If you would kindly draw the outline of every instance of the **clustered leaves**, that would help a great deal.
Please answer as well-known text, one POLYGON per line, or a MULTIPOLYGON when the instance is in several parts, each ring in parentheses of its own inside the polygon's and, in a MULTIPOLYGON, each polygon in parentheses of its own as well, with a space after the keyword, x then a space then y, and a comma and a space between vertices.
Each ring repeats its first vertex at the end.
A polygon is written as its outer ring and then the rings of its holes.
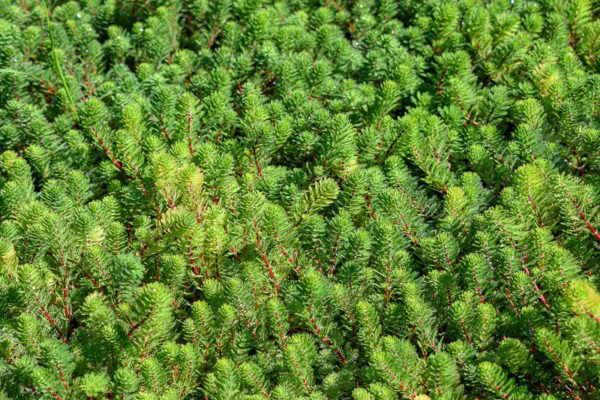
POLYGON ((138 400, 225 399, 597 399, 600 395, 600 2, 593 0, 424 0, 213 0, 94 0, 74 1, 0 0, 0 399, 133 399, 138 400))

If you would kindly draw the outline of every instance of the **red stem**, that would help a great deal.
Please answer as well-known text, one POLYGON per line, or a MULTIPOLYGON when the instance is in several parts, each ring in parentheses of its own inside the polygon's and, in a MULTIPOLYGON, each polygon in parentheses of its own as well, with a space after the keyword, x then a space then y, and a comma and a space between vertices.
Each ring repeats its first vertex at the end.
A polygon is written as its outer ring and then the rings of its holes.
MULTIPOLYGON (((121 164, 113 155, 108 148, 105 143, 100 137, 97 133, 96 138, 99 142, 102 148, 114 164, 119 170, 123 170, 123 168, 121 164)), ((93 131, 96 132, 95 128, 92 128, 93 131)))
POLYGON ((597 239, 600 240, 600 234, 591 224, 586 218, 586 217, 581 210, 578 210, 578 212, 580 216, 583 220, 588 228, 597 239))
POLYGON ((100 293, 104 293, 102 288, 99 284, 88 272, 84 271, 83 270, 83 275, 87 277, 100 292, 100 293))
POLYGON ((188 138, 187 136, 188 141, 188 145, 190 153, 190 155, 193 155, 193 151, 191 135, 192 114, 193 113, 188 113, 187 117, 188 125, 188 138))
POLYGON ((62 333, 54 319, 52 318, 46 310, 41 303, 37 294, 34 294, 36 300, 43 313, 46 318, 53 326, 60 336, 62 333))
POLYGON ((197 277, 200 286, 204 286, 203 285, 202 277, 200 272, 195 264, 195 262, 191 248, 189 248, 188 251, 188 258, 192 267, 194 273, 197 277))
POLYGON ((314 318, 312 315, 312 309, 313 311, 312 305, 309 310, 310 315, 309 317, 313 328, 317 334, 328 346, 332 347, 334 351, 343 364, 347 364, 347 360, 343 355, 339 349, 335 348, 333 343, 332 343, 330 339, 323 335, 314 318))
POLYGON ((279 295, 279 287, 276 276, 275 275, 267 258, 260 239, 258 227, 256 221, 254 221, 254 228, 256 237, 257 245, 259 249, 261 252, 261 256, 265 265, 267 268, 269 275, 274 282, 274 285, 277 295, 279 295))
POLYGON ((376 220, 377 218, 377 217, 376 213, 372 210, 371 205, 370 197, 368 193, 365 196, 366 205, 368 210, 371 217, 376 220))

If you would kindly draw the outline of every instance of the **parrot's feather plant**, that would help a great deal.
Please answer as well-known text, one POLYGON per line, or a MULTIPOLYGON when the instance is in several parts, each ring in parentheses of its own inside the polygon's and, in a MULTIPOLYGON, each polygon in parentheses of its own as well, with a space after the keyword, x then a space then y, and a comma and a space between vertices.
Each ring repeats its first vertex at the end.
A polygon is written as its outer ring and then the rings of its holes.
POLYGON ((331 399, 377 400, 532 399, 600 399, 600 1, 596 0, 0 0, 0 399, 246 400, 331 399))

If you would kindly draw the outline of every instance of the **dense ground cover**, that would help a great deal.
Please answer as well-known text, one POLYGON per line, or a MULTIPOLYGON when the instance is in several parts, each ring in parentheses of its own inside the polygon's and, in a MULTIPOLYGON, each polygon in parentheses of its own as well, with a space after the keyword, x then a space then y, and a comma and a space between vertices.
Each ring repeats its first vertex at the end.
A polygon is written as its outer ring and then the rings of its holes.
POLYGON ((399 399, 600 399, 600 200, 600 3, 596 1, 281 0, 84 0, 78 1, 0 0, 0 399, 399 399))

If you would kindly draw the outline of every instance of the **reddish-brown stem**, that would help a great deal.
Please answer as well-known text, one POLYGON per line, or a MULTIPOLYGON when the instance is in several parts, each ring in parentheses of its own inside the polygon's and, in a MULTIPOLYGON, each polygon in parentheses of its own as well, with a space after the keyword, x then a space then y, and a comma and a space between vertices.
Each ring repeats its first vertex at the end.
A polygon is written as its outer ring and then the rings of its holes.
POLYGON ((600 234, 591 224, 581 210, 578 210, 579 215, 585 223, 588 228, 595 237, 599 240, 600 240, 600 234))
POLYGON ((373 219, 377 219, 377 215, 376 214, 372 208, 369 194, 367 193, 365 196, 366 205, 370 215, 373 219))
POLYGON ((87 277, 92 283, 100 292, 100 293, 104 293, 102 288, 99 284, 88 272, 84 271, 83 270, 83 275, 87 277))
POLYGON ((337 252, 337 247, 334 246, 332 249, 332 255, 330 263, 329 276, 333 276, 334 274, 335 260, 337 252))
POLYGON ((261 167, 258 161, 259 160, 255 158, 254 162, 257 169, 258 174, 261 179, 263 176, 261 167))
POLYGON ((484 298, 483 294, 481 290, 481 286, 480 288, 478 280, 475 276, 474 279, 473 277, 474 281, 477 284, 476 289, 477 292, 481 303, 486 303, 485 296, 484 298))
POLYGON ((574 32, 572 31, 570 32, 569 43, 570 47, 574 48, 575 36, 574 32))
POLYGON ((245 320, 246 324, 249 329, 251 329, 251 333, 254 339, 258 338, 257 337, 256 331, 253 327, 252 321, 248 318, 246 312, 245 308, 240 300, 238 298, 238 305, 240 308, 240 312, 245 320))
POLYGON ((532 280, 531 282, 534 287, 536 294, 538 294, 538 298, 546 308, 550 309, 550 305, 543 294, 541 292, 535 280, 532 280))
POLYGON ((64 376, 64 374, 59 365, 58 368, 58 369, 60 377, 66 391, 69 391, 69 386, 64 376))
MULTIPOLYGON (((396 375, 388 368, 386 366, 385 370, 388 375, 396 382, 397 382, 399 386, 403 392, 407 392, 408 391, 407 388, 404 383, 400 381, 396 375)), ((415 399, 415 397, 413 394, 409 394, 410 399, 415 399)))
POLYGON ((148 317, 146 317, 143 319, 138 323, 132 324, 128 333, 127 336, 130 337, 133 335, 134 331, 141 327, 141 325, 145 323, 147 321, 148 317))
MULTIPOLYGON (((479 123, 472 117, 470 113, 467 112, 467 113, 464 118, 468 120, 464 123, 464 126, 468 126, 469 123, 471 123, 475 126, 479 126, 479 123)), ((458 102, 459 108, 460 106, 461 111, 465 112, 465 109, 461 101, 460 96, 457 95, 456 98, 458 102)))
POLYGON ((168 191, 164 190, 164 193, 167 198, 168 204, 170 209, 174 209, 175 207, 175 205, 172 198, 167 192, 168 191))
POLYGON ((54 319, 52 318, 43 306, 37 294, 34 294, 36 300, 39 307, 41 308, 42 312, 46 318, 51 324, 55 329, 59 335, 62 335, 62 333, 54 319))
POLYGON ((96 138, 100 144, 102 148, 113 163, 119 170, 123 170, 123 168, 121 164, 113 155, 105 143, 96 132, 96 128, 92 128, 92 129, 96 134, 96 138))
MULTIPOLYGON (((337 11, 343 14, 345 14, 344 10, 343 10, 335 0, 330 0, 332 4, 333 4, 337 11)), ((356 30, 356 29, 353 23, 349 20, 348 19, 348 24, 351 31, 351 32, 355 32, 356 30)))
POLYGON ((88 89, 88 95, 90 98, 93 94, 93 90, 90 78, 88 62, 85 66, 86 78, 86 85, 88 89))
POLYGON ((187 116, 187 120, 188 134, 187 138, 188 140, 188 144, 190 155, 193 155, 193 149, 191 135, 192 115, 192 113, 188 113, 187 116))
POLYGON ((212 35, 208 42, 208 46, 210 49, 213 45, 218 33, 218 25, 215 24, 212 35))
POLYGON ((133 242, 133 238, 131 232, 131 224, 129 223, 128 222, 127 226, 128 242, 127 243, 128 245, 132 243, 133 242))
MULTIPOLYGON (((403 213, 400 213, 400 218, 403 224, 403 226, 405 230, 405 234, 409 236, 414 244, 419 247, 419 242, 412 231, 411 231, 410 227, 407 222, 403 213)), ((394 222, 397 226, 399 224, 399 220, 394 220, 394 222)))
POLYGON ((309 318, 311 322, 313 328, 317 334, 324 342, 325 343, 333 349, 336 354, 343 364, 347 364, 347 360, 343 355, 340 350, 336 348, 329 338, 322 333, 315 320, 312 314, 313 312, 313 308, 314 307, 310 306, 309 311, 309 318))
POLYGON ((463 317, 459 317, 459 323, 468 342, 471 346, 473 346, 473 342, 470 336, 462 318, 463 317))
MULTIPOLYGON (((294 261, 293 257, 290 256, 288 252, 280 243, 279 237, 277 235, 275 238, 281 251, 284 256, 287 257, 288 262, 289 262, 294 265, 294 261)), ((296 266, 295 269, 298 272, 300 272, 300 270, 298 266, 296 266)), ((297 256, 297 255, 298 254, 294 255, 297 256)))
POLYGON ((437 89, 438 87, 437 93, 438 95, 442 95, 443 91, 443 82, 445 78, 447 71, 448 67, 444 67, 442 74, 439 79, 437 85, 437 89))
POLYGON ((140 327, 140 324, 138 323, 134 324, 132 324, 130 329, 128 333, 128 337, 131 337, 134 331, 140 327))
POLYGON ((270 277, 273 281, 277 296, 279 294, 279 286, 275 275, 267 258, 261 241, 257 223, 258 222, 254 221, 254 227, 256 238, 257 245, 261 253, 262 259, 268 271, 270 277))
POLYGON ((188 258, 191 265, 193 271, 197 278, 200 285, 201 286, 203 286, 203 282, 202 277, 200 272, 195 264, 195 262, 191 248, 189 248, 188 251, 188 258))
MULTIPOLYGON (((534 278, 530 281, 534 288, 534 290, 538 296, 538 298, 543 305, 547 308, 551 308, 549 303, 539 288, 534 278)), ((528 257, 525 247, 524 252, 524 256, 522 260, 522 264, 523 268, 528 276, 532 276, 530 275, 530 271, 526 266, 526 261, 528 257)))
POLYGON ((57 93, 56 89, 53 87, 48 83, 42 80, 39 80, 48 90, 51 94, 56 95, 57 93))

